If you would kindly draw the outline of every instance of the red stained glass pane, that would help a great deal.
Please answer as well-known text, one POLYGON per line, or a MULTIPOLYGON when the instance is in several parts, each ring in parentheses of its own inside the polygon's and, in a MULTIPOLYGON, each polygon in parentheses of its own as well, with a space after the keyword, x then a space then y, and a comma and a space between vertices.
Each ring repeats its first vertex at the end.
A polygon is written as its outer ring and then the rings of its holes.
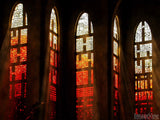
POLYGON ((55 53, 55 58, 54 56, 55 60, 55 67, 57 67, 57 53, 55 53))
POLYGON ((15 97, 20 97, 21 95, 21 83, 17 83, 16 85, 15 83, 15 97))
POLYGON ((25 83, 24 94, 24 98, 26 98, 26 94, 27 90, 26 91, 27 83, 25 83))
POLYGON ((50 100, 52 101, 56 101, 56 88, 54 86, 50 85, 50 100))
POLYGON ((135 101, 138 101, 138 93, 136 91, 135 96, 135 101))
POLYGON ((92 69, 91 71, 91 84, 93 84, 94 80, 94 74, 92 69))
POLYGON ((118 99, 118 92, 119 91, 115 90, 115 99, 118 99))
POLYGON ((54 71, 53 74, 53 84, 56 84, 57 78, 57 71, 54 71))
POLYGON ((93 96, 93 87, 88 87, 84 88, 77 88, 76 91, 76 96, 79 97, 86 97, 93 96))
POLYGON ((10 85, 9 98, 10 100, 12 97, 12 85, 10 85))
POLYGON ((138 108, 136 108, 135 113, 138 114, 138 108))
POLYGON ((88 71, 78 71, 80 72, 76 72, 76 85, 83 85, 88 84, 88 71))
POLYGON ((49 81, 51 84, 51 71, 50 69, 49 76, 49 81))
POLYGON ((150 111, 152 114, 153 110, 153 107, 150 107, 150 111))
POLYGON ((12 71, 12 66, 10 66, 10 81, 12 81, 13 74, 15 76, 15 80, 22 80, 22 73, 24 75, 24 79, 26 79, 26 65, 17 65, 19 66, 15 66, 15 71, 12 71))

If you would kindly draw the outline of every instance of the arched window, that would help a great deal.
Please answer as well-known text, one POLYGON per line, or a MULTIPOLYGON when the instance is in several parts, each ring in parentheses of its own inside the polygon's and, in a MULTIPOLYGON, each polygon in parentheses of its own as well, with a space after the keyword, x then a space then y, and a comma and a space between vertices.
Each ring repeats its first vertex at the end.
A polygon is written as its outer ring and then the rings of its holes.
POLYGON ((93 41, 93 26, 89 16, 88 13, 83 13, 80 17, 77 24, 76 39, 76 99, 77 97, 76 104, 77 104, 76 106, 77 120, 92 120, 95 118, 95 114, 94 95, 94 91, 93 93, 94 87, 94 77, 93 77, 94 57, 93 48, 94 50, 93 41))
POLYGON ((18 3, 20 4, 17 4, 13 12, 11 21, 10 36, 10 43, 9 47, 10 51, 10 57, 9 72, 10 76, 9 80, 10 80, 9 84, 10 88, 9 94, 9 98, 11 102, 11 105, 17 105, 11 110, 14 110, 10 113, 14 113, 16 108, 16 112, 21 113, 24 112, 25 108, 25 106, 23 102, 21 101, 25 101, 26 95, 27 75, 26 77, 27 71, 27 37, 28 31, 27 24, 28 26, 27 19, 27 15, 24 10, 23 8, 23 4, 22 3, 18 3))
POLYGON ((119 58, 120 54, 119 47, 120 33, 119 35, 120 31, 118 18, 117 15, 114 19, 113 28, 113 38, 112 36, 113 42, 113 89, 114 97, 113 108, 114 120, 117 119, 117 120, 121 119, 119 117, 120 104, 119 103, 119 89, 120 85, 119 87, 120 79, 119 81, 120 65, 119 58))
POLYGON ((49 35, 50 47, 50 60, 49 64, 50 62, 49 69, 49 118, 47 119, 55 119, 56 117, 56 97, 57 75, 57 62, 58 56, 57 58, 58 54, 58 34, 57 30, 58 32, 57 17, 56 10, 54 9, 52 9, 50 19, 49 35))
POLYGON ((137 114, 142 113, 151 113, 153 112, 152 108, 153 109, 152 105, 153 103, 152 79, 152 36, 150 28, 146 21, 142 22, 140 22, 137 28, 135 36, 134 48, 135 52, 135 111, 137 114))

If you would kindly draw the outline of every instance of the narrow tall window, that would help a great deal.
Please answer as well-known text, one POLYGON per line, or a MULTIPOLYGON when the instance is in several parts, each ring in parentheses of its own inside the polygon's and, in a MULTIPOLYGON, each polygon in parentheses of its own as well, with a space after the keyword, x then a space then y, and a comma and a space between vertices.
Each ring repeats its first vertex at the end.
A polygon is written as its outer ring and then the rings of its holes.
POLYGON ((152 36, 150 28, 146 21, 142 22, 140 22, 137 28, 135 36, 134 48, 135 52, 135 113, 139 114, 140 113, 152 113, 153 111, 153 102, 152 77, 152 36))
POLYGON ((114 95, 113 108, 114 120, 118 120, 120 119, 119 116, 120 105, 119 102, 119 86, 120 88, 119 84, 120 80, 119 79, 120 68, 119 55, 120 51, 119 53, 119 41, 120 37, 119 32, 119 23, 117 15, 114 19, 113 28, 113 39, 112 37, 113 41, 113 91, 114 95))
POLYGON ((76 38, 76 98, 77 98, 76 102, 76 106, 77 120, 94 120, 95 118, 95 112, 94 95, 94 91, 93 93, 94 87, 94 74, 93 70, 94 64, 93 42, 93 26, 89 16, 87 13, 83 13, 80 17, 77 25, 76 38))
POLYGON ((56 96, 57 80, 57 62, 58 46, 58 35, 57 30, 58 32, 57 23, 57 18, 55 9, 52 9, 51 15, 50 18, 49 38, 50 44, 50 60, 49 64, 50 62, 49 69, 49 118, 47 118, 51 120, 56 118, 56 96))
POLYGON ((10 32, 10 43, 9 47, 10 51, 10 56, 9 73, 10 75, 9 80, 10 80, 9 84, 10 88, 9 93, 9 98, 11 103, 14 107, 11 112, 11 114, 17 113, 20 114, 24 112, 25 108, 26 107, 24 103, 26 96, 26 92, 27 78, 26 73, 27 75, 27 31, 28 33, 27 24, 28 24, 27 19, 27 15, 23 9, 23 4, 19 3, 15 8, 13 13, 12 16, 10 32))

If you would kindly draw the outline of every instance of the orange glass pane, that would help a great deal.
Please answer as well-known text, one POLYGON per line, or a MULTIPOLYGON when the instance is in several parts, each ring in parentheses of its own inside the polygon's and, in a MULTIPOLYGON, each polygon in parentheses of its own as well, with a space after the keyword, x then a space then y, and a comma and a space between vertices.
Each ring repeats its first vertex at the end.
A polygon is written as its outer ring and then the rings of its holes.
POLYGON ((49 37, 50 45, 51 49, 53 45, 53 41, 52 43, 53 39, 52 40, 53 36, 53 33, 50 32, 49 37))
POLYGON ((138 101, 138 94, 139 93, 135 92, 135 101, 138 101))
POLYGON ((137 81, 135 81, 135 90, 137 90, 137 81))
POLYGON ((20 47, 20 54, 17 56, 20 56, 20 62, 24 62, 27 61, 27 46, 23 46, 25 47, 20 47))
POLYGON ((148 88, 147 81, 146 79, 145 81, 145 89, 147 89, 148 88))
POLYGON ((53 50, 50 50, 50 65, 54 66, 54 59, 55 55, 54 57, 55 54, 53 50))
POLYGON ((14 32, 12 30, 11 33, 11 40, 10 43, 11 41, 11 46, 18 45, 18 31, 17 29, 14 36, 14 32))
POLYGON ((141 81, 138 81, 138 89, 141 89, 141 81))
POLYGON ((57 36, 55 35, 53 35, 53 49, 56 50, 57 50, 57 36))
POLYGON ((118 60, 114 55, 113 60, 113 70, 118 72, 118 68, 119 70, 118 65, 118 60))
POLYGON ((142 80, 141 83, 141 89, 144 89, 144 80, 142 80))
MULTIPOLYGON (((88 62, 92 60, 90 59, 88 59, 88 54, 80 54, 82 55, 77 55, 76 58, 76 68, 78 69, 83 68, 87 68, 88 66, 88 62), (80 58, 81 58, 81 59, 80 60, 80 58)), ((94 62, 90 63, 93 64, 93 63, 94 62)))
POLYGON ((81 57, 81 67, 84 68, 88 67, 88 60, 89 62, 88 58, 88 54, 82 54, 81 57))
POLYGON ((94 67, 94 55, 95 54, 91 53, 91 67, 94 67))
POLYGON ((150 88, 152 88, 152 78, 150 81, 150 88))
POLYGON ((114 74, 114 78, 115 82, 114 80, 115 84, 115 88, 118 88, 118 74, 114 74))
POLYGON ((17 48, 13 48, 11 49, 10 50, 10 63, 17 63, 17 48))

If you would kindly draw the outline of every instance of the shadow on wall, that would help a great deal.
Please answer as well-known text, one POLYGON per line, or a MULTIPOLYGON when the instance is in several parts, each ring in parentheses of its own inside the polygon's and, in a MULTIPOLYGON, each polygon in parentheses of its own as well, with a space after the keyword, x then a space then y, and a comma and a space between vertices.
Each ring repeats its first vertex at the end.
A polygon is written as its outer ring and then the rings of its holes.
POLYGON ((6 120, 6 118, 8 114, 7 109, 8 111, 9 105, 8 107, 9 103, 8 105, 9 99, 9 76, 8 78, 9 74, 8 70, 9 66, 9 30, 7 30, 7 33, 4 40, 3 41, 2 46, 0 52, 0 105, 1 107, 0 112, 1 120, 6 120))

